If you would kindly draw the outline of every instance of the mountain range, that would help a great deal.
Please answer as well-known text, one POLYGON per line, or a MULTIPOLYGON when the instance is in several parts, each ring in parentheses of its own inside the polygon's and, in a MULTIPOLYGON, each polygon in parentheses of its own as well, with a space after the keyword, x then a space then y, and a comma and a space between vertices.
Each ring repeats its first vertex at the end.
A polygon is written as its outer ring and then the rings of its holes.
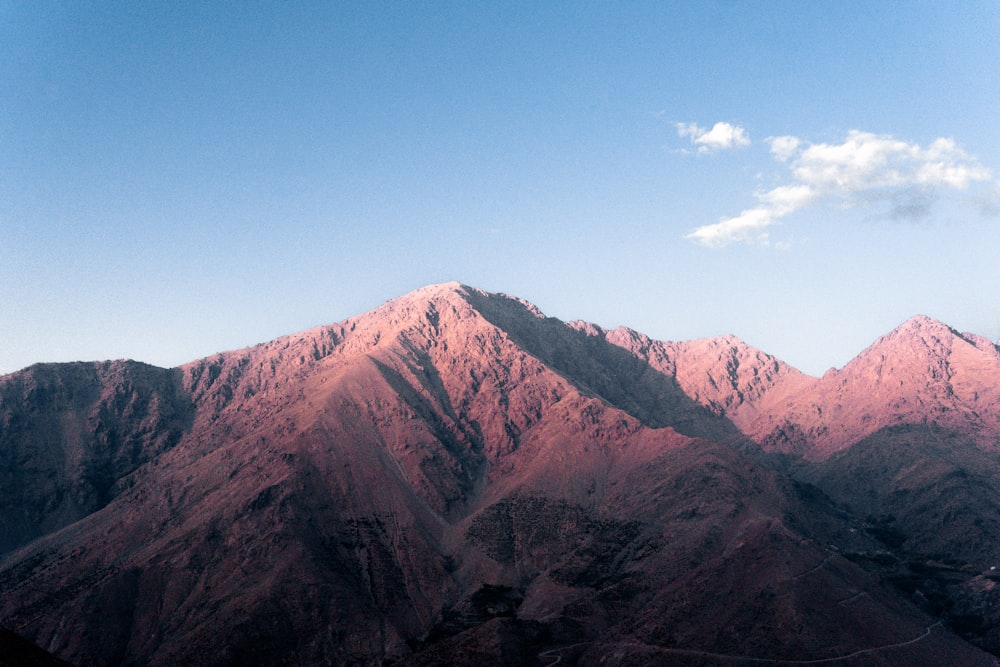
POLYGON ((420 289, 357 317, 167 370, 128 360, 38 365, 0 377, 0 628, 0 641, 79 665, 561 664, 684 665, 726 664, 997 665, 1000 647, 1000 345, 923 316, 911 318, 841 368, 813 378, 732 336, 681 342, 656 341, 638 332, 550 318, 524 300, 448 282, 420 289))

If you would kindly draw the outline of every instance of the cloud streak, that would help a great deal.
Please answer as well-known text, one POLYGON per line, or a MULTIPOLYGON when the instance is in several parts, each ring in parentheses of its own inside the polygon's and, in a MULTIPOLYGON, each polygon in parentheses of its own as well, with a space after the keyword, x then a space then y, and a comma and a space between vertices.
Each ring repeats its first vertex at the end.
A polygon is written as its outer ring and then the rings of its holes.
POLYGON ((925 147, 887 136, 852 129, 841 144, 821 143, 809 144, 794 136, 772 137, 766 140, 773 158, 788 167, 791 182, 757 194, 758 205, 717 223, 696 228, 685 237, 706 246, 716 247, 735 242, 768 244, 768 228, 783 218, 812 205, 836 203, 846 207, 889 203, 891 218, 913 220, 927 216, 934 201, 944 190, 966 190, 972 183, 990 180, 991 173, 950 139, 938 138, 925 147))
POLYGON ((744 128, 725 122, 716 122, 712 128, 707 130, 694 123, 677 123, 676 128, 680 137, 688 137, 697 148, 699 153, 709 153, 749 146, 751 142, 744 128))

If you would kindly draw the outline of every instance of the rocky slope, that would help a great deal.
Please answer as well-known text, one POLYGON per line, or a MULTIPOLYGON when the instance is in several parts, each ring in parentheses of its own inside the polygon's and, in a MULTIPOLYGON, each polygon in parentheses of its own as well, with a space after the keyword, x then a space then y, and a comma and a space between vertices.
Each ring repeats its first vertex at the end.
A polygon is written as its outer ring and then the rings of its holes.
POLYGON ((1000 451, 1000 382, 1000 348, 983 337, 961 334, 932 319, 919 316, 909 320, 891 333, 881 338, 842 369, 828 372, 807 392, 797 392, 796 398, 781 415, 779 429, 767 432, 777 420, 773 417, 755 425, 753 435, 766 444, 790 425, 806 445, 807 457, 815 459, 824 459, 885 428, 909 424, 923 424, 967 433, 982 449, 1000 451))
POLYGON ((100 363, 43 364, 0 378, 0 553, 68 525, 106 506, 120 491, 118 484, 129 474, 174 446, 189 427, 194 405, 178 383, 179 373, 133 362, 104 362, 100 363))
POLYGON ((686 395, 729 420, 767 451, 797 454, 816 461, 825 459, 886 427, 923 423, 967 432, 983 449, 1000 452, 1000 346, 973 334, 962 334, 931 318, 916 316, 882 338, 841 369, 831 369, 821 379, 807 376, 777 359, 751 347, 732 336, 676 343, 656 341, 625 328, 607 332, 591 325, 587 331, 625 349, 669 377, 673 377, 686 395))
POLYGON ((733 657, 821 661, 856 654, 853 664, 993 664, 991 634, 989 561, 998 531, 996 487, 997 348, 927 320, 912 320, 840 371, 813 379, 731 337, 682 343, 655 342, 635 332, 553 320, 521 300, 449 283, 421 289, 356 318, 165 371, 129 362, 36 366, 0 379, 0 510, 6 532, 0 557, 0 624, 74 664, 552 664, 558 659, 625 664, 702 664, 733 657), (930 504, 944 479, 956 505, 938 512, 919 511, 906 498, 930 504), (905 450, 912 425, 951 435, 951 448, 930 440, 905 450), (953 571, 913 579, 916 564, 950 554, 953 571), (953 532, 933 530, 961 511, 972 512, 953 532))

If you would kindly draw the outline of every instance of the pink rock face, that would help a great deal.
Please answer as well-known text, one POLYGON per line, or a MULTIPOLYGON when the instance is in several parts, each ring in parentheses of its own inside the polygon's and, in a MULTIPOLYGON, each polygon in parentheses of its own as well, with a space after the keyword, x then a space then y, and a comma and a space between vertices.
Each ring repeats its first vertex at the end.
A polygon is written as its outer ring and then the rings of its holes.
POLYGON ((784 406, 766 405, 766 418, 750 426, 746 432, 766 446, 780 425, 793 424, 804 434, 807 444, 804 453, 811 459, 825 459, 883 428, 905 424, 924 424, 958 430, 969 435, 983 448, 997 451, 1000 428, 1000 351, 985 339, 956 332, 940 322, 922 316, 910 319, 890 334, 881 338, 842 369, 829 372, 807 389, 792 392, 784 406))
POLYGON ((930 318, 918 315, 883 337, 840 370, 831 370, 821 378, 812 378, 731 336, 676 343, 653 341, 631 330, 621 329, 606 333, 607 340, 624 348, 667 375, 673 376, 688 396, 726 418, 766 450, 803 455, 821 461, 881 429, 904 424, 926 424, 960 430, 971 435, 983 449, 1000 450, 1000 348, 981 336, 959 333, 930 318))
MULTIPOLYGON (((885 664, 992 664, 993 658, 954 633, 936 601, 948 596, 955 610, 989 609, 991 589, 976 572, 1000 554, 999 470, 985 458, 997 448, 1000 353, 988 340, 957 334, 934 320, 915 317, 839 371, 814 379, 731 336, 678 343, 654 341, 632 330, 553 320, 522 300, 449 283, 417 290, 358 317, 163 371, 131 362, 35 366, 0 380, 0 625, 76 664, 551 664, 566 647, 583 662, 766 659, 833 659, 856 653, 885 664), (933 488, 945 485, 951 499, 939 512, 907 509, 934 502, 933 488), (953 570, 909 564, 951 553, 953 570), (775 470, 761 450, 790 456, 775 470)), ((983 614, 974 639, 988 648, 992 618, 983 614)))

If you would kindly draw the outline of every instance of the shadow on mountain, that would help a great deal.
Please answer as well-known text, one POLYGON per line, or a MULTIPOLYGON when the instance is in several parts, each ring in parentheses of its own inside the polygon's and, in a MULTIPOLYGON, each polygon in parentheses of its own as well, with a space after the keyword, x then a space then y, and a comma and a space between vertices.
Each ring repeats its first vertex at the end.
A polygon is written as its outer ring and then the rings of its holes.
POLYGON ((486 469, 486 459, 483 453, 482 437, 475 429, 467 425, 456 415, 439 375, 425 352, 412 350, 419 362, 407 365, 422 386, 436 401, 437 405, 427 398, 400 373, 387 364, 374 358, 370 359, 384 380, 427 426, 441 448, 425 460, 434 470, 424 470, 426 477, 436 489, 445 506, 440 508, 444 514, 450 516, 456 511, 460 513, 486 469))
POLYGON ((0 389, 0 553, 16 548, 47 532, 55 531, 105 507, 128 485, 128 476, 142 465, 175 446, 192 425, 194 409, 191 397, 184 391, 180 369, 164 369, 133 361, 89 362, 38 364, 6 377, 0 389))
POLYGON ((879 553, 856 555, 866 566, 880 569, 883 576, 929 613, 945 619, 954 632, 979 647, 1000 656, 1000 576, 993 568, 1000 565, 1000 454, 982 451, 968 435, 927 424, 909 424, 882 429, 830 460, 797 468, 795 475, 814 484, 865 521, 866 530, 885 546, 879 553))
POLYGON ((0 627, 0 667, 69 667, 70 663, 64 662, 13 632, 0 627))
POLYGON ((983 567, 996 564, 1000 542, 1000 454, 982 451, 968 435, 927 424, 907 424, 882 429, 828 460, 807 466, 799 466, 793 473, 797 478, 813 483, 837 501, 848 506, 856 515, 890 521, 900 546, 913 550, 919 544, 922 552, 938 558, 956 558, 983 567))
POLYGON ((574 385, 583 393, 598 397, 614 407, 623 410, 648 427, 670 427, 684 435, 725 442, 747 444, 747 439, 730 421, 712 412, 687 396, 675 380, 658 371, 626 350, 607 342, 604 333, 592 335, 573 329, 557 318, 539 317, 521 301, 501 295, 488 295, 468 289, 464 297, 484 318, 507 333, 520 348, 539 359, 574 385))

